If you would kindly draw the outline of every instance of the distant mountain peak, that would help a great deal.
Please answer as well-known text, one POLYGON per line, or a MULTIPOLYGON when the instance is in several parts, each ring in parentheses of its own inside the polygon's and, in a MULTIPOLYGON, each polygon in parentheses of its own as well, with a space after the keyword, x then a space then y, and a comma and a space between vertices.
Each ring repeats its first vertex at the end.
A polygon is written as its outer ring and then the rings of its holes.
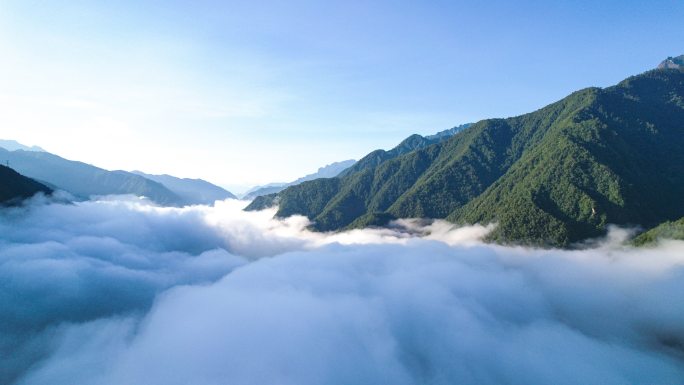
POLYGON ((216 201, 228 199, 237 199, 237 197, 230 192, 220 187, 201 179, 181 178, 166 174, 157 175, 151 174, 147 174, 141 171, 133 171, 132 173, 150 180, 159 183, 181 198, 181 203, 186 204, 204 204, 211 205, 216 201))
POLYGON ((444 130, 432 135, 425 136, 425 138, 430 139, 441 139, 450 137, 458 133, 459 132, 464 130, 473 125, 473 123, 465 123, 467 124, 463 124, 444 130))
POLYGON ((0 139, 0 147, 4 148, 9 151, 13 151, 20 150, 26 151, 45 152, 45 150, 40 147, 36 146, 27 146, 20 143, 14 140, 4 140, 0 139))
POLYGON ((681 56, 673 57, 669 57, 660 63, 657 68, 660 69, 684 69, 684 55, 679 55, 681 56))
POLYGON ((316 173, 309 174, 294 181, 285 183, 272 183, 267 185, 255 187, 246 192, 241 199, 252 200, 259 196, 277 193, 290 186, 297 185, 304 182, 320 178, 331 178, 336 176, 353 166, 357 161, 353 159, 341 161, 332 163, 319 168, 316 173))

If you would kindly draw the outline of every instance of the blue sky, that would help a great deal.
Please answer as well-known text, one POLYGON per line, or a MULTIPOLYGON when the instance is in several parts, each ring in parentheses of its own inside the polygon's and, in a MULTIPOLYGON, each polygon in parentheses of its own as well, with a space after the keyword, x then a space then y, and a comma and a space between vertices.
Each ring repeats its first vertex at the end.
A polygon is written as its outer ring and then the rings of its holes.
POLYGON ((292 180, 333 161, 359 157, 376 148, 389 148, 411 133, 430 134, 462 123, 529 112, 586 86, 609 86, 630 75, 650 69, 667 56, 684 53, 684 1, 491 1, 487 2, 445 1, 418 2, 326 1, 120 1, 114 2, 0 1, 0 137, 41 146, 57 154, 111 169, 140 169, 147 172, 204 178, 239 191, 249 185, 292 180))

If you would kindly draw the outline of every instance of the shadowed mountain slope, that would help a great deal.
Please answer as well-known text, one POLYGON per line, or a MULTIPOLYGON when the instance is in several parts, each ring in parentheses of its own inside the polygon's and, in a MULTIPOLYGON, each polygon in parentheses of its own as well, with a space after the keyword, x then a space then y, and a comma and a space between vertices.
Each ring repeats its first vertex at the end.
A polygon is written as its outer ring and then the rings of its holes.
POLYGON ((0 205, 14 204, 23 200, 31 197, 38 193, 50 194, 52 190, 46 186, 22 175, 10 168, 5 166, 0 166, 0 205))

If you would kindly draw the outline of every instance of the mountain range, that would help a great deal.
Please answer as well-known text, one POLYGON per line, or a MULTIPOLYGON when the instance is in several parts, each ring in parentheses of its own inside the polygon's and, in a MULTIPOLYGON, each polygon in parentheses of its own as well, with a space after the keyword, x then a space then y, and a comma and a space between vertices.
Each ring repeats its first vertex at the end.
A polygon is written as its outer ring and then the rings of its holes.
MULTIPOLYGON (((527 245, 568 247, 586 239, 604 235, 609 224, 653 228, 635 239, 635 244, 649 244, 662 237, 683 238, 684 150, 684 56, 666 58, 656 69, 626 79, 613 87, 583 89, 534 112, 505 119, 488 119, 455 127, 430 136, 412 135, 390 150, 375 150, 361 159, 333 163, 293 182, 264 186, 249 193, 246 198, 255 198, 245 210, 256 210, 278 205, 277 216, 304 215, 310 219, 314 230, 327 231, 385 225, 397 218, 446 219, 457 224, 496 223, 496 228, 488 237, 489 241, 527 245)), ((94 195, 129 194, 145 196, 162 205, 210 204, 217 200, 236 198, 228 191, 203 180, 123 171, 109 171, 85 163, 64 159, 35 146, 29 147, 12 140, 1 140, 0 159, 11 167, 0 167, 0 202, 11 204, 40 192, 48 193, 60 188, 84 199, 94 195)))
POLYGON ((202 180, 181 179, 166 175, 157 176, 145 174, 141 175, 121 170, 110 171, 86 163, 69 160, 33 147, 24 146, 14 141, 3 141, 2 144, 16 150, 10 150, 0 145, 0 160, 19 173, 53 189, 62 189, 84 200, 92 196, 126 194, 146 197, 160 205, 179 206, 190 204, 211 204, 217 199, 235 198, 235 196, 226 190, 202 180))
POLYGON ((140 176, 124 171, 109 171, 81 162, 68 160, 53 154, 45 152, 19 150, 9 151, 0 147, 0 160, 8 161, 11 167, 21 174, 53 187, 67 191, 81 198, 88 198, 92 196, 118 194, 133 194, 139 196, 144 196, 161 205, 177 205, 181 203, 181 198, 163 185, 140 176))
POLYGON ((372 152, 337 177, 310 181, 289 187, 279 193, 258 197, 246 209, 251 210, 278 205, 277 216, 304 215, 310 219, 314 230, 327 231, 387 224, 393 218, 443 218, 458 224, 498 223, 488 240, 504 243, 567 247, 585 239, 604 234, 608 224, 650 227, 684 216, 684 206, 681 201, 684 191, 684 72, 680 57, 668 59, 656 69, 628 78, 613 87, 582 89, 559 101, 531 113, 506 119, 488 119, 476 123, 441 141, 416 135, 409 137, 393 150, 372 152))
POLYGON ((140 171, 133 171, 132 173, 161 184, 170 190, 181 198, 183 204, 213 204, 216 200, 237 199, 237 197, 227 190, 201 179, 180 178, 165 174, 161 175, 146 174, 140 171))
POLYGON ((405 140, 396 147, 389 151, 377 150, 362 159, 362 163, 357 163, 357 161, 352 159, 329 164, 318 169, 315 173, 309 174, 294 181, 287 183, 272 183, 262 186, 258 186, 248 191, 241 199, 252 200, 258 197, 277 193, 288 187, 297 185, 307 181, 323 178, 331 178, 349 173, 361 168, 367 167, 371 164, 376 164, 382 161, 430 144, 439 142, 469 127, 473 123, 468 123, 444 130, 432 135, 427 136, 413 135, 405 140))
POLYGON ((290 186, 297 185, 306 181, 322 178, 330 178, 336 176, 356 163, 352 158, 351 160, 336 162, 330 164, 319 168, 316 173, 309 174, 294 181, 287 183, 272 183, 264 186, 260 186, 252 189, 246 193, 243 199, 248 200, 252 200, 259 196, 261 196, 279 192, 290 186))
POLYGON ((12 151, 18 150, 31 151, 44 152, 43 148, 36 146, 27 146, 20 143, 14 140, 4 140, 0 139, 0 147, 12 151))
POLYGON ((430 145, 441 142, 471 126, 473 123, 467 123, 437 133, 433 135, 423 136, 416 134, 411 135, 394 148, 388 151, 380 149, 371 152, 355 164, 339 174, 341 176, 349 175, 364 169, 372 168, 384 162, 415 150, 421 149, 430 145))

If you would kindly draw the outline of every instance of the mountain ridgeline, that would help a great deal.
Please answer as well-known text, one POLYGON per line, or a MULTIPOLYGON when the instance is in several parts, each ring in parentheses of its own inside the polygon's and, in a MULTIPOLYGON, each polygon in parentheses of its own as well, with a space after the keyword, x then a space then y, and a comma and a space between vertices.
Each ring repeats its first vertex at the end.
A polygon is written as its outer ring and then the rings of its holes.
POLYGON ((392 151, 374 151, 336 178, 313 180, 255 200, 247 209, 254 210, 278 204, 277 216, 304 215, 311 219, 313 229, 327 231, 386 224, 390 219, 414 217, 443 218, 458 224, 497 223, 497 227, 489 236, 489 241, 530 245, 567 247, 578 241, 604 234, 608 224, 650 227, 684 216, 684 72, 681 67, 665 65, 657 69, 627 79, 612 87, 580 90, 557 102, 531 113, 511 118, 482 120, 443 140, 412 136, 392 151))
POLYGON ((88 198, 95 195, 130 194, 146 197, 162 205, 178 205, 183 201, 180 197, 161 184, 125 171, 109 171, 85 163, 68 160, 47 152, 18 150, 10 151, 0 147, 0 159, 9 161, 11 167, 24 175, 56 188, 62 189, 82 198, 88 198))
POLYGON ((38 147, 28 147, 11 140, 0 140, 0 159, 7 162, 20 173, 52 188, 67 191, 79 198, 86 199, 92 196, 127 194, 146 197, 158 204, 168 206, 179 206, 191 204, 213 204, 216 200, 237 199, 229 191, 200 179, 186 179, 165 175, 151 175, 140 172, 110 171, 82 162, 72 161, 44 151, 38 147))
POLYGON ((161 184, 170 190, 180 198, 182 204, 204 204, 208 205, 212 204, 216 201, 228 199, 238 199, 235 195, 228 191, 220 187, 201 179, 180 178, 165 174, 161 175, 146 174, 140 171, 133 171, 132 173, 161 184))
POLYGON ((433 135, 427 136, 423 136, 416 134, 410 136, 404 140, 399 145, 388 151, 382 149, 376 150, 367 155, 355 164, 339 174, 341 176, 349 175, 362 170, 372 168, 388 160, 396 158, 401 155, 414 151, 445 140, 459 132, 473 125, 468 123, 445 130, 433 135))
POLYGON ((681 55, 677 57, 669 57, 665 60, 659 64, 658 69, 680 69, 684 67, 684 55, 681 55))
POLYGON ((0 147, 12 151, 18 150, 31 151, 44 152, 43 148, 36 146, 27 146, 20 143, 14 140, 4 140, 0 139, 0 147))

